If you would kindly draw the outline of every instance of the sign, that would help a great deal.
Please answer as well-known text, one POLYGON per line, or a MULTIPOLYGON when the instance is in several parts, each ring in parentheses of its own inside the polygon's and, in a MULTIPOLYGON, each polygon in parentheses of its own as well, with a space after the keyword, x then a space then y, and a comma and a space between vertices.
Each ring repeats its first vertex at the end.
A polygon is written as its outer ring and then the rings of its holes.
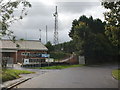
POLYGON ((22 55, 25 55, 31 57, 43 57, 47 58, 50 57, 50 54, 46 54, 36 53, 22 53, 22 55))
POLYGON ((29 59, 24 59, 24 64, 29 64, 29 59))
POLYGON ((46 58, 46 62, 54 62, 54 59, 52 58, 46 58))
POLYGON ((46 58, 50 57, 50 54, 42 54, 41 57, 45 57, 46 58))

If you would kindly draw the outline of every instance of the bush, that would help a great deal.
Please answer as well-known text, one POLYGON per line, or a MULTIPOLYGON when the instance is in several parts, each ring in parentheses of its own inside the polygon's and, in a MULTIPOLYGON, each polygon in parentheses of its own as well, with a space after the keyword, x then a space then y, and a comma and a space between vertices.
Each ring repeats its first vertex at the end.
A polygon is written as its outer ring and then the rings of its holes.
POLYGON ((51 58, 57 59, 61 60, 59 59, 63 59, 70 56, 69 54, 61 52, 51 52, 50 55, 51 58))

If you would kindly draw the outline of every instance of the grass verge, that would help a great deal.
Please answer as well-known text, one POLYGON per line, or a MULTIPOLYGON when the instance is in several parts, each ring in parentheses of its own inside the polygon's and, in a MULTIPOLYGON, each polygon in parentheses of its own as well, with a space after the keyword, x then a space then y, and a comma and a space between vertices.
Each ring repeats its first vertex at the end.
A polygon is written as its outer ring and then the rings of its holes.
POLYGON ((19 78, 21 77, 18 75, 23 74, 30 74, 35 72, 33 72, 24 70, 20 70, 10 69, 2 69, 2 73, 0 73, 0 80, 2 77, 2 82, 3 82, 16 79, 19 78))
POLYGON ((84 64, 80 64, 78 65, 59 65, 53 66, 41 67, 32 67, 32 69, 62 69, 74 67, 79 67, 84 66, 84 64))
POLYGON ((112 74, 115 79, 120 80, 120 69, 116 70, 114 70, 113 69, 112 74))

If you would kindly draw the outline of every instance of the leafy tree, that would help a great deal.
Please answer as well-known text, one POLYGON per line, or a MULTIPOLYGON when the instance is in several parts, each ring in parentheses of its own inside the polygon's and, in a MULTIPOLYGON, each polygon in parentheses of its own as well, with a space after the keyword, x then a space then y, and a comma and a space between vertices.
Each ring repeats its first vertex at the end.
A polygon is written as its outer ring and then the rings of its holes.
MULTIPOLYGON (((69 53, 69 54, 75 52, 76 50, 75 44, 73 40, 66 42, 55 45, 52 46, 55 48, 57 48, 58 52, 69 53)), ((55 49, 54 52, 56 51, 55 49)))
MULTIPOLYGON (((23 19, 23 16, 27 15, 27 14, 26 8, 31 7, 31 4, 26 0, 15 0, 13 1, 9 0, 6 2, 5 0, 1 0, 0 3, 0 39, 5 36, 8 36, 15 44, 15 37, 16 37, 13 33, 13 31, 9 29, 10 25, 16 21, 20 19, 23 19), (20 15, 21 16, 17 16, 17 14, 15 17, 15 12, 18 8, 20 5, 20 8, 22 4, 22 9, 20 15)), ((2 60, 2 67, 6 67, 7 62, 4 60, 2 60)), ((18 43, 17 45, 16 43, 16 47, 19 47, 18 43)))
POLYGON ((58 51, 60 52, 52 52, 50 53, 50 57, 58 60, 62 60, 62 59, 70 57, 69 56, 69 54, 67 53, 62 52, 58 51))
POLYGON ((87 28, 88 26, 90 30, 89 31, 96 34, 97 33, 104 33, 104 27, 106 24, 106 23, 101 21, 100 19, 96 19, 94 20, 92 16, 90 17, 89 18, 84 15, 82 16, 77 20, 75 20, 77 19, 73 20, 71 29, 69 35, 73 40, 74 31, 75 33, 75 27, 80 25, 80 22, 82 22, 86 24, 87 26, 87 28))
POLYGON ((47 47, 49 52, 53 51, 54 49, 54 48, 50 41, 48 41, 45 46, 47 47))
POLYGON ((13 0, 15 1, 8 0, 7 2, 3 0, 1 0, 0 3, 0 17, 1 15, 0 20, 0 40, 3 36, 7 36, 14 41, 15 41, 15 35, 14 35, 12 30, 9 29, 10 25, 16 21, 20 19, 23 19, 23 16, 27 15, 27 10, 25 10, 29 7, 31 7, 31 4, 26 0, 13 0), (22 6, 22 10, 19 12, 21 12, 19 16, 17 15, 15 15, 15 11, 20 7, 21 8, 22 6))
POLYGON ((115 54, 115 52, 111 43, 108 39, 104 33, 105 32, 104 27, 106 23, 101 21, 100 19, 93 19, 92 16, 88 18, 87 17, 83 15, 84 16, 81 16, 78 20, 74 20, 73 23, 71 30, 69 34, 69 35, 73 40, 75 44, 74 44, 77 50, 76 50, 78 55, 84 55, 86 59, 86 63, 90 64, 91 63, 104 62, 105 58, 108 59, 108 57, 115 54), (74 23, 75 22, 77 23, 74 23))
POLYGON ((120 39, 119 37, 120 35, 120 1, 118 0, 114 0, 113 2, 107 1, 103 1, 102 4, 106 9, 109 9, 109 11, 104 13, 105 19, 107 23, 105 27, 105 31, 106 29, 105 33, 109 38, 110 41, 111 39, 112 44, 115 46, 119 47, 120 45, 120 41, 119 43, 120 39))
POLYGON ((76 48, 74 44, 73 40, 72 40, 68 42, 65 42, 62 44, 63 50, 65 53, 71 53, 75 52, 76 48))
POLYGON ((77 24, 78 26, 78 22, 76 18, 74 21, 73 19, 71 30, 69 34, 70 37, 72 38, 74 34, 74 28, 77 24))
POLYGON ((88 36, 88 34, 90 30, 90 29, 87 24, 83 22, 79 22, 79 25, 76 25, 74 28, 74 33, 73 40, 75 44, 76 50, 77 48, 78 54, 79 54, 83 55, 84 53, 84 48, 85 42, 88 36))
POLYGON ((103 1, 102 4, 105 8, 109 10, 110 11, 105 12, 104 14, 106 22, 107 23, 105 27, 105 33, 108 37, 111 42, 114 46, 114 51, 117 51, 115 52, 117 53, 113 54, 116 60, 119 61, 118 58, 119 60, 120 54, 120 47, 119 49, 120 45, 120 37, 119 39, 120 33, 120 1, 118 0, 114 0, 113 2, 107 1, 103 1))

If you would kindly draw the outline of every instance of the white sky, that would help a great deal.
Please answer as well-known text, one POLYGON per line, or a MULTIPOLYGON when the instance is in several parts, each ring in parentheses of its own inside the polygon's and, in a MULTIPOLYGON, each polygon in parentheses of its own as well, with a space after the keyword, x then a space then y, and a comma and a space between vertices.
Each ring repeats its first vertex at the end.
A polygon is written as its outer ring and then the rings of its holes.
POLYGON ((20 38, 24 38, 30 40, 38 40, 40 36, 39 28, 40 30, 41 28, 42 42, 42 43, 46 43, 46 34, 45 30, 47 24, 48 28, 48 41, 51 41, 53 44, 54 28, 54 19, 53 14, 55 11, 55 7, 57 4, 58 8, 58 23, 59 31, 58 29, 59 37, 59 41, 60 43, 65 42, 71 40, 69 36, 68 35, 70 31, 72 25, 72 21, 75 19, 78 19, 80 16, 85 15, 88 17, 91 16, 93 16, 94 19, 99 18, 103 21, 104 21, 104 17, 103 12, 104 14, 105 10, 101 5, 100 0, 27 0, 31 2, 32 6, 33 7, 29 9, 28 14, 28 15, 24 17, 24 19, 14 23, 14 24, 11 25, 11 29, 13 30, 15 35, 16 35, 18 39, 20 38))

